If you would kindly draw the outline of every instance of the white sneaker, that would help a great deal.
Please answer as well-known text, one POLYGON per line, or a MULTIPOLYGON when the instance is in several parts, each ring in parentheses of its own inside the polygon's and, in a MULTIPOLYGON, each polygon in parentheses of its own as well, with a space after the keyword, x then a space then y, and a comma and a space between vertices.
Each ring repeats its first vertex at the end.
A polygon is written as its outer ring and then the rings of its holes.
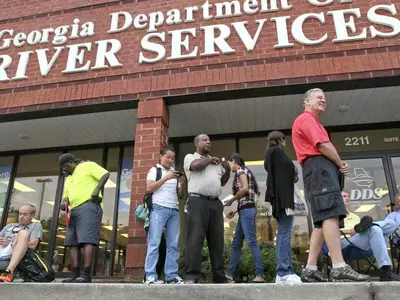
POLYGON ((275 283, 278 284, 284 284, 284 277, 282 277, 278 275, 276 275, 275 283))
POLYGON ((157 284, 157 285, 159 284, 163 284, 164 282, 162 280, 148 279, 143 283, 150 285, 157 284))
POLYGON ((171 280, 167 281, 167 284, 184 284, 184 283, 183 279, 178 276, 177 277, 171 280))
POLYGON ((300 284, 302 283, 301 279, 298 275, 294 274, 290 274, 282 277, 278 275, 276 277, 275 283, 278 284, 290 284, 288 285, 295 284, 300 284))

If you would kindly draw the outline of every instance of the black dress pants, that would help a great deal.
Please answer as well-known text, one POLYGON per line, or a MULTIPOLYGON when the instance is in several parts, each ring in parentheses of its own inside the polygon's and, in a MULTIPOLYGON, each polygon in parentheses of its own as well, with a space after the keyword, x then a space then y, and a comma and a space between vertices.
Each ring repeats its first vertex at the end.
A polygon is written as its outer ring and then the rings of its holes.
POLYGON ((223 206, 222 202, 216 197, 211 198, 196 194, 189 194, 187 209, 188 209, 186 246, 185 259, 186 270, 185 275, 185 280, 192 280, 196 282, 201 278, 202 251, 205 238, 207 241, 207 245, 209 249, 213 278, 214 283, 220 283, 225 282, 224 263, 223 255, 224 245, 224 233, 223 206))

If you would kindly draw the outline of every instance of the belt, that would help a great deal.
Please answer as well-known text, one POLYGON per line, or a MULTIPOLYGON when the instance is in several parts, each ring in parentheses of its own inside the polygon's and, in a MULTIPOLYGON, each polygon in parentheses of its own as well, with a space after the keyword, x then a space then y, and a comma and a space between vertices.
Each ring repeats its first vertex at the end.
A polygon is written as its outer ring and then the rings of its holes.
POLYGON ((211 196, 206 196, 201 194, 195 193, 189 193, 189 196, 201 198, 205 198, 211 200, 219 200, 219 197, 211 196))
POLYGON ((315 155, 307 157, 304 161, 303 159, 303 165, 304 165, 306 161, 310 161, 316 158, 323 157, 325 156, 322 155, 315 155))

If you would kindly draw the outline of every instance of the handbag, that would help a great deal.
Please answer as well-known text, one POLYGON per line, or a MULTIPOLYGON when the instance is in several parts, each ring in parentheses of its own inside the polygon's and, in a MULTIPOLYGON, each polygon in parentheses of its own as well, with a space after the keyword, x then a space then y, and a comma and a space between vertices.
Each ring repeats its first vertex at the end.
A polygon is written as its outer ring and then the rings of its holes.
POLYGON ((301 193, 296 184, 294 186, 294 209, 288 208, 285 209, 286 215, 289 216, 308 216, 308 207, 305 198, 301 193))
POLYGON ((141 220, 141 221, 145 221, 148 213, 148 211, 144 204, 141 204, 137 206, 135 212, 135 216, 141 220))

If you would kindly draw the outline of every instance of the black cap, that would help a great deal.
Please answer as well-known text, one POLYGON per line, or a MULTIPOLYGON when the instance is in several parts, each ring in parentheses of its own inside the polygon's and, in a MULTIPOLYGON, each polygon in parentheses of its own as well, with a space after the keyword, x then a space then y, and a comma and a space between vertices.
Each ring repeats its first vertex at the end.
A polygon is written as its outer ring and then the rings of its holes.
POLYGON ((75 157, 75 156, 70 153, 66 153, 62 154, 59 158, 58 162, 60 166, 61 166, 66 163, 69 162, 75 162, 80 160, 75 157))

